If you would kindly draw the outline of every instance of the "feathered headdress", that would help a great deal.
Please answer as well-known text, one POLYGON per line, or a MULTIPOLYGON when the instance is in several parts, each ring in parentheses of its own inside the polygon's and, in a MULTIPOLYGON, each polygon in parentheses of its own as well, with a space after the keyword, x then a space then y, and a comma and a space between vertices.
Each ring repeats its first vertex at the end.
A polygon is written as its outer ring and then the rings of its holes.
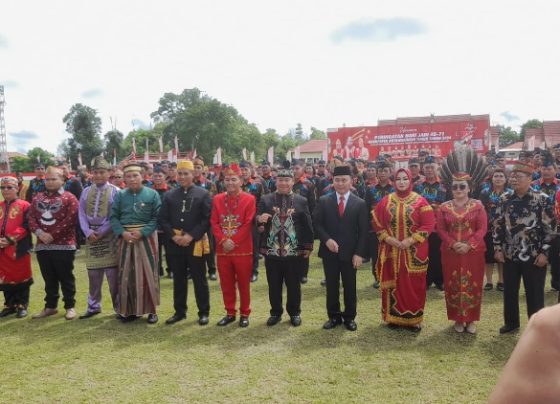
POLYGON ((470 180, 472 188, 476 189, 481 182, 486 178, 488 165, 485 158, 479 155, 474 150, 467 148, 456 150, 448 154, 447 158, 443 161, 441 173, 441 177, 444 182, 450 185, 455 180, 470 180))

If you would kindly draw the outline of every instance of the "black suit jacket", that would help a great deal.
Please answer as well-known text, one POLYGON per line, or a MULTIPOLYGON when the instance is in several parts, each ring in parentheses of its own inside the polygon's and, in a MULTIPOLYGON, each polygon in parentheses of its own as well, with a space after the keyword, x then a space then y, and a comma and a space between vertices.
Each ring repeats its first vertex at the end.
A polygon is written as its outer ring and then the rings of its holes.
POLYGON ((338 208, 337 193, 332 193, 321 197, 315 209, 313 216, 316 231, 320 240, 319 257, 324 258, 332 258, 336 257, 341 261, 352 261, 353 254, 363 257, 367 255, 367 240, 369 227, 367 210, 365 201, 351 193, 346 205, 343 217, 339 217, 338 208), (338 254, 333 254, 326 246, 327 239, 333 239, 339 244, 339 250, 338 254))
POLYGON ((210 228, 211 201, 210 194, 204 189, 193 184, 186 192, 182 187, 165 193, 158 218, 158 223, 164 234, 166 242, 166 254, 180 254, 185 253, 186 249, 193 247, 194 243, 187 247, 180 247, 171 240, 174 235, 174 229, 180 230, 191 235, 195 241, 199 241, 210 228))

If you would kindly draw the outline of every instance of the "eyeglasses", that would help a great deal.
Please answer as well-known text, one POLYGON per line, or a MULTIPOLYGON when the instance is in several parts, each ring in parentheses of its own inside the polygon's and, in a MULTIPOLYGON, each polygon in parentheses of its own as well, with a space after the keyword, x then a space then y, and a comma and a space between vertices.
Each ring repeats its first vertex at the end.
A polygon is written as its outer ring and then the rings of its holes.
POLYGON ((0 186, 0 190, 11 190, 16 188, 12 186, 0 186))
POLYGON ((464 191, 467 187, 467 185, 465 184, 456 184, 452 185, 452 191, 460 190, 464 191))

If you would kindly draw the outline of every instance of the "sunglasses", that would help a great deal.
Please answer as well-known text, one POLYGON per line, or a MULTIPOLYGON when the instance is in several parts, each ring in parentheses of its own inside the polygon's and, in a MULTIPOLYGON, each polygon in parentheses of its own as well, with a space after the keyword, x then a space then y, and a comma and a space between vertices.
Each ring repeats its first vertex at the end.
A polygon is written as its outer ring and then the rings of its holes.
POLYGON ((464 191, 467 187, 467 185, 465 184, 456 184, 452 185, 452 191, 460 190, 464 191))
POLYGON ((12 186, 0 186, 0 190, 11 190, 16 188, 12 186))

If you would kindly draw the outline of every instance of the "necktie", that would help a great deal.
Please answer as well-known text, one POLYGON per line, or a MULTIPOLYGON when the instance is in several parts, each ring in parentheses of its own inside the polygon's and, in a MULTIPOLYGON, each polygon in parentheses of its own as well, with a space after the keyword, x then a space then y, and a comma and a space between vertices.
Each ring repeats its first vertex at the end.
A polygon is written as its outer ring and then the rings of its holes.
POLYGON ((342 217, 344 213, 344 196, 340 196, 339 202, 338 206, 339 216, 342 217))

